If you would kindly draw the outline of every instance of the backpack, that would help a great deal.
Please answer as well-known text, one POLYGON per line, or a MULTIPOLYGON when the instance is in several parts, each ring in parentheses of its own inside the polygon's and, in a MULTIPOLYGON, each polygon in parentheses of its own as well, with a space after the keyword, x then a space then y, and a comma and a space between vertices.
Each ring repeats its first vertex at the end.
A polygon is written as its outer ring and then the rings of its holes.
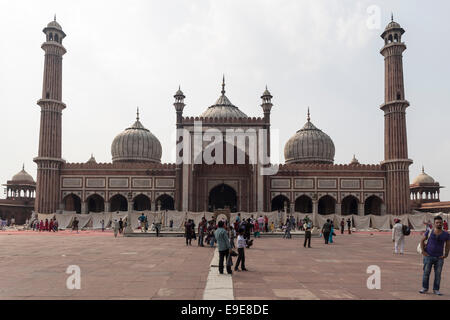
POLYGON ((407 225, 403 225, 402 227, 402 231, 403 235, 407 236, 410 235, 411 231, 409 227, 407 225))

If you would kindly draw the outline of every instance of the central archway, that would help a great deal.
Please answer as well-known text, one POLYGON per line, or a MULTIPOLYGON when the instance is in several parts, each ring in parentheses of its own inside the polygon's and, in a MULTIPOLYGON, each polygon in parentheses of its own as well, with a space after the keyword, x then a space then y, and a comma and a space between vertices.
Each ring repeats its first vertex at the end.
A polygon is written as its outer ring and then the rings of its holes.
POLYGON ((220 184, 212 189, 209 194, 209 211, 212 212, 217 209, 228 209, 232 212, 237 212, 237 194, 235 190, 231 187, 225 184, 220 184))

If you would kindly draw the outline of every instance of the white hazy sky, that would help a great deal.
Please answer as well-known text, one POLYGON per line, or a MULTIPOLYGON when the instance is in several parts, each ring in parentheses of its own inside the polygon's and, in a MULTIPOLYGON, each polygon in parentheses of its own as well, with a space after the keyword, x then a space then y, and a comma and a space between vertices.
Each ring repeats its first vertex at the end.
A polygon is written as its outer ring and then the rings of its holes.
POLYGON ((379 52, 383 44, 380 34, 390 19, 390 11, 406 31, 403 38, 408 48, 404 55, 406 97, 411 104, 407 111, 409 157, 415 161, 410 170, 411 180, 419 174, 421 166, 425 165, 425 171, 447 188, 440 193, 443 200, 450 200, 450 144, 448 124, 450 119, 449 58, 450 2, 437 0, 430 2, 421 1, 271 0, 260 0, 86 1, 0 1, 0 130, 0 183, 4 183, 20 170, 23 162, 29 173, 36 177, 36 166, 32 159, 37 155, 40 112, 36 102, 41 96, 44 53, 40 47, 44 39, 43 29, 55 13, 67 36, 63 43, 67 50, 63 63, 63 100, 68 106, 63 112, 63 158, 70 162, 86 162, 93 152, 98 162, 111 162, 110 145, 115 136, 135 121, 136 106, 140 106, 142 123, 159 138, 163 147, 163 162, 172 162, 173 134, 175 127, 173 96, 179 84, 186 95, 185 115, 198 116, 219 97, 222 74, 226 75, 227 95, 233 103, 249 116, 262 116, 260 96, 266 84, 273 95, 272 128, 279 131, 279 161, 284 162, 283 149, 285 142, 305 124, 307 106, 311 107, 312 122, 332 138, 336 148, 335 163, 349 163, 354 153, 361 163, 376 164, 383 160, 383 112, 378 108, 384 102, 384 61, 379 52), (370 15, 366 10, 373 5, 380 9, 380 29, 366 26, 370 15))

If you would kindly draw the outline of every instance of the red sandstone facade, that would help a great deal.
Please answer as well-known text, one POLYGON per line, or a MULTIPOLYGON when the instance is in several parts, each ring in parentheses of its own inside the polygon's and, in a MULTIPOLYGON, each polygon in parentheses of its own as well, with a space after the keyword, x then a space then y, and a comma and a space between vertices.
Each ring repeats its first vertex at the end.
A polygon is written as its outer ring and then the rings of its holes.
MULTIPOLYGON (((275 175, 262 175, 260 170, 264 165, 247 163, 237 165, 196 163, 192 154, 190 163, 166 164, 143 162, 130 162, 99 164, 93 158, 85 164, 65 163, 61 158, 61 114, 66 105, 61 101, 62 57, 66 51, 61 44, 65 34, 56 22, 44 29, 47 40, 42 46, 46 54, 44 72, 43 97, 38 103, 41 108, 41 122, 38 157, 34 159, 38 166, 37 191, 35 210, 39 213, 50 213, 66 211, 81 213, 109 211, 155 210, 202 211, 213 211, 225 200, 230 210, 248 212, 282 210, 319 214, 389 214, 400 215, 410 212, 409 165, 413 162, 408 159, 405 111, 409 104, 404 95, 402 53, 407 47, 400 40, 404 31, 395 21, 389 24, 381 37, 386 41, 381 53, 385 58, 385 102, 381 107, 385 115, 385 160, 379 165, 360 165, 355 158, 350 165, 315 163, 291 163, 280 166, 275 175)), ((265 117, 206 116, 202 117, 183 117, 185 95, 180 90, 175 94, 176 128, 186 130, 195 139, 194 122, 200 121, 204 130, 214 128, 222 132, 228 128, 240 129, 270 130, 271 96, 267 88, 262 97, 262 109, 265 117)), ((223 83, 222 95, 215 107, 229 108, 228 112, 241 112, 226 99, 223 83)), ((270 139, 264 141, 266 155, 270 155, 270 139)), ((308 113, 308 126, 306 130, 311 130, 310 119, 308 113)), ((182 142, 181 136, 176 142, 182 142)))

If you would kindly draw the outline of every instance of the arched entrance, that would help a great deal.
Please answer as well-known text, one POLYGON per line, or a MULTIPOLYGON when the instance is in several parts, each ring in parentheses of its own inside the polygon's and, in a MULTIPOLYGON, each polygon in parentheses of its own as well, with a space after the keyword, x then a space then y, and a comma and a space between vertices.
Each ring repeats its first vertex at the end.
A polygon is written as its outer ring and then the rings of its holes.
POLYGON ((237 195, 235 190, 231 187, 225 184, 220 184, 212 189, 209 194, 209 205, 208 207, 210 212, 214 212, 214 210, 219 209, 228 209, 232 212, 237 212, 237 195))
POLYGON ((133 210, 136 211, 147 211, 151 210, 151 202, 149 197, 143 194, 140 194, 134 198, 133 210))
POLYGON ((63 199, 64 209, 65 211, 69 211, 79 213, 81 213, 81 200, 77 195, 73 194, 69 194, 63 199))
POLYGON ((88 213, 93 212, 104 212, 104 200, 101 196, 97 194, 92 194, 94 195, 89 196, 87 200, 88 206, 88 213))
POLYGON ((349 215, 353 214, 357 215, 358 213, 358 204, 359 202, 357 198, 351 195, 349 195, 342 200, 341 209, 341 214, 344 215, 349 215))
POLYGON ((288 198, 286 196, 282 195, 278 195, 272 199, 271 208, 272 211, 284 211, 286 205, 287 211, 288 212, 290 212, 290 202, 288 198))
POLYGON ((312 213, 312 199, 309 197, 305 195, 301 195, 303 196, 298 197, 295 202, 295 210, 296 212, 307 213, 312 213))
POLYGON ((156 203, 157 205, 160 204, 160 209, 161 211, 170 210, 174 210, 174 199, 170 195, 164 194, 163 194, 156 199, 156 203))
POLYGON ((382 200, 378 197, 374 195, 372 195, 365 200, 364 209, 364 214, 367 215, 371 214, 376 215, 381 215, 381 212, 382 200))
POLYGON ((319 199, 318 208, 318 213, 322 215, 334 214, 335 212, 335 210, 336 200, 332 197, 328 195, 325 195, 319 199))
POLYGON ((110 200, 110 210, 111 212, 124 211, 128 211, 128 202, 126 198, 123 195, 119 194, 115 194, 110 200))

